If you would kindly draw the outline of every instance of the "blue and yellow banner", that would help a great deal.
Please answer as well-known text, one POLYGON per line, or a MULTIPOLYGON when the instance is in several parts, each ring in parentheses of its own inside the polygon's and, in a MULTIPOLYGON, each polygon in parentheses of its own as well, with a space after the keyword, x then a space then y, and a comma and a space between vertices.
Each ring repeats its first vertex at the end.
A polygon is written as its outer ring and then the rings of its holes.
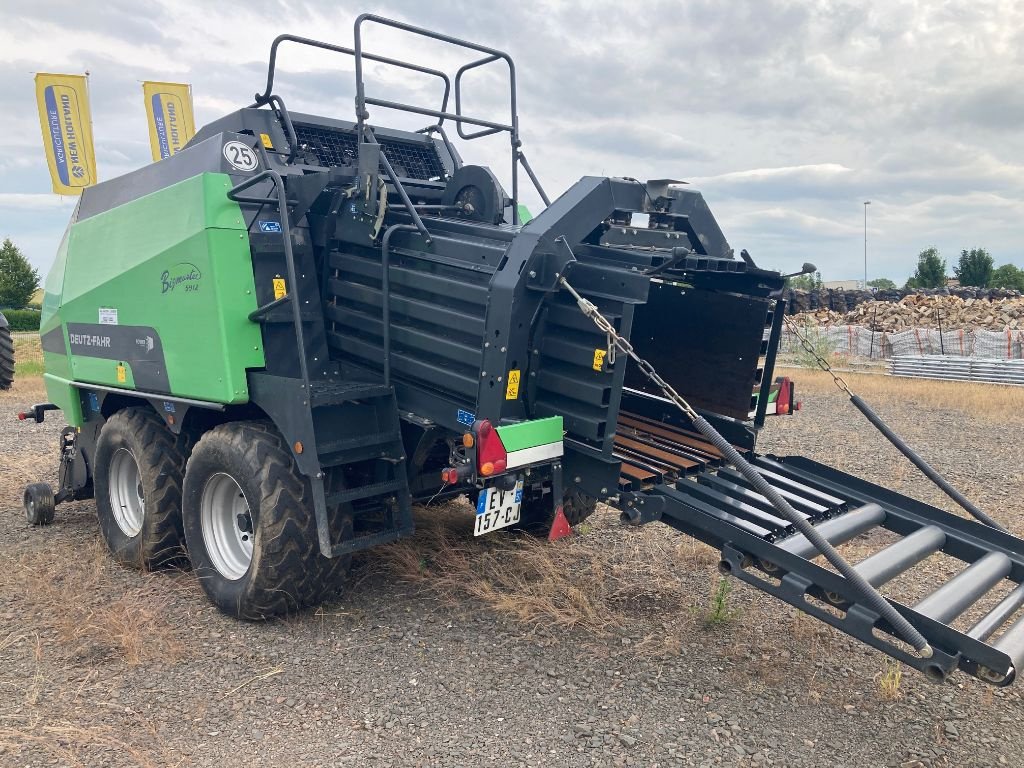
POLYGON ((190 84, 145 81, 143 86, 153 159, 158 161, 169 157, 182 149, 195 133, 190 84))
POLYGON ((78 195, 83 188, 96 183, 97 177, 86 76, 38 73, 35 78, 37 100, 43 140, 54 191, 59 194, 78 195))

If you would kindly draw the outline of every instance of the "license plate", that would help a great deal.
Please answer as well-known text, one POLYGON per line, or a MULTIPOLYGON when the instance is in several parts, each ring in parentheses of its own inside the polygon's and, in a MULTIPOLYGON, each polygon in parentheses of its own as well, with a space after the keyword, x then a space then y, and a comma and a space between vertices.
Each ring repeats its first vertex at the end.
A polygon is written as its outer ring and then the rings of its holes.
POLYGON ((477 536, 518 523, 520 521, 523 486, 523 481, 519 480, 513 489, 503 490, 495 487, 484 489, 478 496, 474 533, 477 536))

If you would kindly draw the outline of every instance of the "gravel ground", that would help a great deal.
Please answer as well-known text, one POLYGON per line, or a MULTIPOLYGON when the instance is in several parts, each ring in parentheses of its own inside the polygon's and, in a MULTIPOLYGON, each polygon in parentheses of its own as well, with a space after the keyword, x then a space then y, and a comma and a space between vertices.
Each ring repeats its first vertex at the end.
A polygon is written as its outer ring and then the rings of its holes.
MULTIPOLYGON (((348 592, 322 609, 277 622, 243 625, 212 610, 189 573, 139 574, 110 565, 101 549, 91 501, 60 507, 53 528, 29 529, 18 502, 24 481, 53 476, 59 418, 40 426, 18 424, 11 412, 42 394, 31 380, 0 401, 0 765, 592 766, 598 765, 677 766, 987 766, 1024 764, 1021 698, 1016 689, 993 689, 959 675, 937 687, 907 668, 892 701, 879 686, 899 669, 877 654, 737 583, 728 597, 725 621, 708 624, 709 595, 717 584, 712 551, 658 527, 624 532, 606 509, 577 538, 542 549, 503 536, 483 544, 464 536, 470 520, 447 511, 453 541, 479 554, 504 545, 506 559, 548 552, 566 570, 565 582, 606 567, 610 576, 588 621, 566 619, 556 605, 546 620, 530 613, 513 587, 504 595, 477 589, 479 599, 432 583, 430 575, 455 566, 426 541, 360 559, 348 592)), ((915 389, 913 395, 884 394, 878 407, 908 439, 997 518, 1024 532, 1024 476, 1019 464, 1021 423, 973 416, 960 408, 937 408, 915 389)), ((773 419, 761 442, 762 451, 804 454, 937 504, 944 499, 902 465, 851 407, 819 382, 803 391, 804 410, 794 417, 773 419)), ((915 569, 911 585, 924 590, 944 565, 915 569)), ((493 583, 470 563, 467 578, 493 583)))

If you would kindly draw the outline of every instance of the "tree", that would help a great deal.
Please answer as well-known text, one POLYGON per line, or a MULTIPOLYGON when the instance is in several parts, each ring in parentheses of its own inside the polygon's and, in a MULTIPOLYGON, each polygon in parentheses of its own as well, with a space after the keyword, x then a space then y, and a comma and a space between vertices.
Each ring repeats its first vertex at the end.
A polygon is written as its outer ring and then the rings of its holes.
POLYGON ((970 250, 962 250, 957 267, 954 268, 954 274, 962 286, 968 286, 984 288, 989 287, 993 274, 994 262, 992 257, 984 248, 975 248, 970 250))
POLYGON ((807 274, 799 275, 788 280, 789 287, 800 290, 809 291, 816 291, 821 289, 823 285, 823 281, 820 271, 816 271, 813 275, 807 274))
POLYGON ((875 288, 881 290, 894 290, 897 288, 896 284, 892 280, 885 278, 877 278, 867 282, 868 287, 875 288))
POLYGON ((937 288, 944 287, 946 283, 946 272, 947 266, 946 261, 941 258, 938 249, 933 246, 920 252, 916 271, 906 284, 906 288, 937 288))
POLYGON ((28 304, 39 285, 39 274, 31 265, 18 248, 7 237, 0 248, 0 307, 7 307, 20 310, 28 304))
POLYGON ((990 287, 1024 291, 1024 271, 1012 264, 1005 264, 995 269, 992 274, 992 278, 989 284, 990 287))

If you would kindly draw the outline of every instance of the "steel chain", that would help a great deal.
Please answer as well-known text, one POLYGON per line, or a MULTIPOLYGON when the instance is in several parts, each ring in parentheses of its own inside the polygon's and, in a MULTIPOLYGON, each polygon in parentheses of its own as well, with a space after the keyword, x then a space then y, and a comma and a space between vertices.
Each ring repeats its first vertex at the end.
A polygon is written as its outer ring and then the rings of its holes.
POLYGON ((854 394, 845 380, 838 374, 833 369, 826 359, 815 350, 808 339, 801 333, 796 323, 788 316, 784 316, 785 323, 798 339, 805 351, 813 357, 820 368, 831 376, 837 386, 849 396, 853 398, 854 394))

